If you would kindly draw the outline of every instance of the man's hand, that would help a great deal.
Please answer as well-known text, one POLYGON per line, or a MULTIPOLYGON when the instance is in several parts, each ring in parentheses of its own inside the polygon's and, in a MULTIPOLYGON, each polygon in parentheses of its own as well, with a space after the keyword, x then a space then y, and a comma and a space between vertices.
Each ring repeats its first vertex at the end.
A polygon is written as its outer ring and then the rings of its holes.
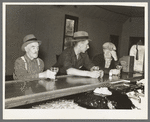
POLYGON ((104 74, 103 70, 98 70, 100 71, 90 71, 89 76, 92 78, 98 78, 98 77, 102 78, 104 74))
POLYGON ((89 77, 96 78, 97 78, 99 77, 102 78, 104 74, 104 71, 103 70, 99 70, 99 66, 93 66, 90 70, 93 72, 98 71, 99 75, 98 77, 97 76, 96 73, 91 74, 91 76, 89 77), (95 74, 95 75, 94 76, 94 74, 95 74), (95 76, 96 76, 96 77, 95 77, 95 76))
POLYGON ((47 78, 54 79, 55 79, 56 72, 53 72, 49 70, 47 70, 46 74, 47 72, 47 78))
POLYGON ((111 69, 109 72, 109 74, 116 75, 120 75, 120 70, 116 69, 111 69))
POLYGON ((46 78, 55 79, 56 72, 53 72, 49 70, 47 70, 41 73, 39 73, 39 78, 46 78))
POLYGON ((89 73, 89 77, 93 78, 97 78, 100 77, 100 72, 98 71, 90 71, 89 73))
POLYGON ((89 70, 92 71, 99 71, 99 66, 94 66, 89 70))
POLYGON ((119 71, 120 70, 123 68, 121 65, 117 65, 116 67, 119 71))
POLYGON ((114 51, 111 51, 111 54, 115 61, 116 61, 118 60, 117 56, 116 51, 112 50, 114 51))

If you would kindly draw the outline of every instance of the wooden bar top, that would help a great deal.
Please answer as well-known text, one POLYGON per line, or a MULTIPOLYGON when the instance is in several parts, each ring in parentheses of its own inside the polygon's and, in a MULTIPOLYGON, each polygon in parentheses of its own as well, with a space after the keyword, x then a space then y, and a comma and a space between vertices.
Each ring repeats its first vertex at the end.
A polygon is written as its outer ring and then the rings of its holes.
POLYGON ((79 93, 86 92, 92 90, 93 90, 98 87, 105 86, 109 85, 110 82, 116 81, 122 79, 130 79, 135 80, 143 78, 143 76, 142 75, 134 76, 134 74, 127 73, 123 73, 120 78, 116 76, 117 77, 113 77, 113 79, 109 79, 109 77, 108 75, 104 75, 104 77, 100 79, 99 77, 98 79, 86 77, 68 76, 70 75, 62 76, 57 76, 56 80, 44 79, 27 80, 23 81, 22 80, 8 81, 5 84, 5 108, 10 108, 18 106, 32 103, 42 101, 56 98, 70 95, 79 93))

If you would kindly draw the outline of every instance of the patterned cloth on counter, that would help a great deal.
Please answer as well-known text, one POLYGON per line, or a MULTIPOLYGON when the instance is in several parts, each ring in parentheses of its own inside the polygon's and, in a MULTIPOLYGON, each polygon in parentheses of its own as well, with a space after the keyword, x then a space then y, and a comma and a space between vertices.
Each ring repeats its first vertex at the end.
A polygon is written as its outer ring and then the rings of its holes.
POLYGON ((38 105, 32 107, 32 109, 87 109, 83 107, 81 107, 77 104, 73 102, 75 101, 71 100, 68 100, 60 99, 58 100, 57 100, 45 103, 38 105))
POLYGON ((136 107, 132 109, 134 110, 138 110, 136 109, 141 110, 143 110, 145 105, 145 101, 146 101, 144 96, 145 95, 139 92, 138 93, 138 94, 133 91, 125 94, 127 94, 127 95, 135 106, 136 107), (139 94, 140 94, 140 95, 139 96, 139 94))

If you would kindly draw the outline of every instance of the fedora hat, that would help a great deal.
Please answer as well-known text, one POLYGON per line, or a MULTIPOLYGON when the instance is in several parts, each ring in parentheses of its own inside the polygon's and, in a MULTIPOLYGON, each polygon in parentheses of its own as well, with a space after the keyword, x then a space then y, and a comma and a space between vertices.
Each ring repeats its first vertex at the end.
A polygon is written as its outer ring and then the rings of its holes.
POLYGON ((23 39, 23 43, 21 48, 23 52, 24 51, 25 51, 24 47, 31 43, 36 42, 38 42, 40 46, 41 42, 40 40, 36 40, 38 39, 32 34, 28 34, 30 35, 26 35, 23 39))
POLYGON ((80 41, 87 40, 91 41, 91 39, 89 39, 89 36, 87 32, 83 31, 78 31, 74 33, 73 37, 73 41, 80 41))

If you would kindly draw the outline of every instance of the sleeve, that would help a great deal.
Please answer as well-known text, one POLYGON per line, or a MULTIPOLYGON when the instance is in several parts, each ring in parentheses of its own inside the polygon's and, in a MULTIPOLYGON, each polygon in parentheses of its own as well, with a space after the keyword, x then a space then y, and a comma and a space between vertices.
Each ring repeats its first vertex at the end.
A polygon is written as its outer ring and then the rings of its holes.
POLYGON ((59 67, 59 70, 57 74, 62 75, 66 75, 67 74, 66 71, 67 69, 72 68, 73 68, 72 57, 71 53, 67 51, 65 52, 64 52, 59 56, 58 61, 54 66, 59 67))
POLYGON ((94 65, 90 59, 87 53, 85 53, 84 60, 84 65, 89 71, 94 65))
POLYGON ((40 62, 40 72, 43 72, 44 70, 44 63, 42 59, 38 58, 40 62))
POLYGON ((61 62, 63 62, 62 66, 60 70, 61 75, 66 75, 67 74, 66 70, 70 68, 74 68, 72 58, 72 56, 70 52, 67 52, 63 54, 62 57, 63 61, 61 62))
POLYGON ((63 66, 65 69, 66 70, 70 68, 74 68, 72 60, 72 57, 70 53, 66 53, 64 56, 63 66))
POLYGON ((99 66, 100 69, 103 69, 105 64, 104 63, 104 59, 101 54, 97 54, 99 55, 94 56, 92 60, 92 62, 93 62, 95 66, 99 66))
POLYGON ((116 66, 119 65, 120 65, 119 60, 115 61, 113 60, 111 63, 111 67, 109 68, 114 69, 116 69, 116 66))
POLYGON ((15 69, 13 76, 14 79, 16 80, 21 79, 19 80, 30 79, 39 78, 39 77, 38 73, 32 74, 28 73, 28 72, 25 67, 25 62, 20 58, 18 58, 15 62, 14 67, 14 71, 15 69))
POLYGON ((130 50, 130 56, 136 56, 136 45, 133 45, 130 50))

